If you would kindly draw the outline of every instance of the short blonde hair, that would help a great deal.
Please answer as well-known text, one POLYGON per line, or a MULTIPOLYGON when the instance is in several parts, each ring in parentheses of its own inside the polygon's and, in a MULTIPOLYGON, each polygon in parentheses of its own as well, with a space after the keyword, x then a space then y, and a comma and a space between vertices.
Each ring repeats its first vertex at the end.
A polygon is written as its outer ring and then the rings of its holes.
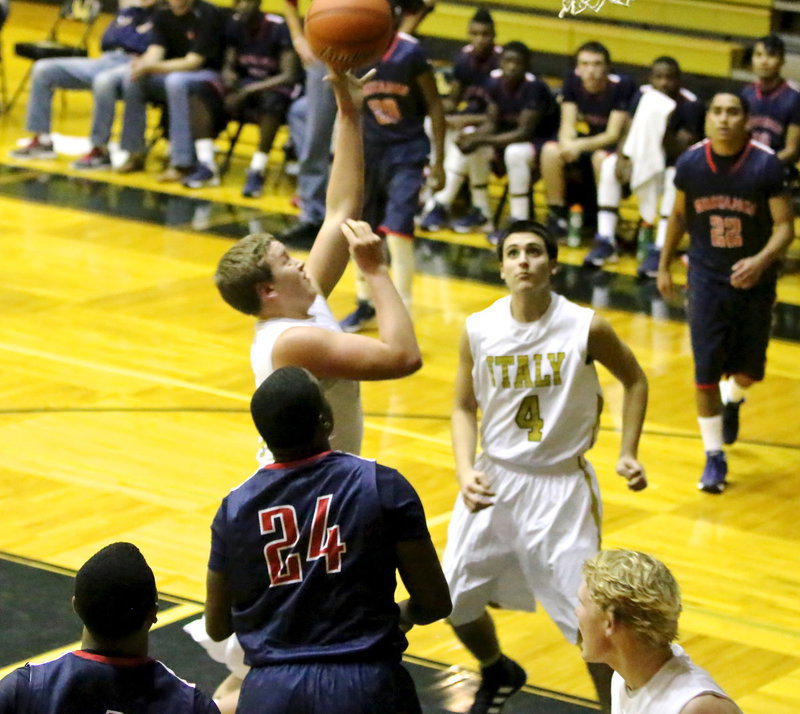
POLYGON ((590 599, 604 611, 611 611, 615 618, 625 623, 639 635, 657 647, 668 645, 677 638, 679 616, 682 608, 680 589, 673 575, 665 565, 651 555, 631 550, 604 550, 585 562, 583 568, 583 574, 590 599))
POLYGON ((235 309, 249 315, 258 315, 261 309, 260 299, 256 287, 259 283, 272 281, 273 277, 272 271, 266 260, 266 254, 270 245, 275 239, 272 235, 263 233, 249 235, 241 239, 223 255, 218 264, 214 277, 215 283, 223 299, 235 309))

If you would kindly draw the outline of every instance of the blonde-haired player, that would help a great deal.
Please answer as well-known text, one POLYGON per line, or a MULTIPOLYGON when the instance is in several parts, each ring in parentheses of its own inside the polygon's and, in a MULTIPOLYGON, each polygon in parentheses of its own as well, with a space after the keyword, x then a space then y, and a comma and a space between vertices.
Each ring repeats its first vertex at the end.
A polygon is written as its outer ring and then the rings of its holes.
MULTIPOLYGON (((491 603, 514 610, 535 610, 537 598, 568 640, 577 643, 576 603, 582 563, 598 551, 600 538, 600 498, 594 471, 583 455, 594 443, 603 398, 593 360, 599 361, 624 385, 621 449, 617 469, 635 491, 646 486, 644 471, 636 456, 647 400, 647 380, 634 355, 602 317, 551 292, 550 278, 557 266, 557 241, 544 227, 532 221, 517 221, 500 234, 498 245, 502 276, 511 293, 484 310, 468 317, 461 347, 452 420, 452 440, 461 493, 455 504, 443 565, 454 605, 450 621, 458 637, 481 664, 482 682, 470 713, 499 712, 507 698, 523 686, 527 673, 502 653, 486 606, 491 603), (482 452, 476 460, 479 408, 482 415, 480 426, 482 452)), ((603 664, 588 665, 605 711, 609 711, 611 670, 603 664)))
POLYGON ((648 554, 627 550, 603 550, 584 564, 584 579, 579 591, 579 604, 576 612, 582 637, 582 650, 585 661, 609 664, 615 671, 612 680, 612 713, 619 714, 741 714, 741 710, 725 693, 706 671, 694 663, 679 645, 673 643, 677 636, 681 602, 679 586, 665 564, 648 554))

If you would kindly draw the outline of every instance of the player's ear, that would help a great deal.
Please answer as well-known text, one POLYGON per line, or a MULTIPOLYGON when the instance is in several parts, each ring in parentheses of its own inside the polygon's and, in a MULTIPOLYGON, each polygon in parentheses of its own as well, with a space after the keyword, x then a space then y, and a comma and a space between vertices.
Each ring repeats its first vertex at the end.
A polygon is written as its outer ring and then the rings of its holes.
POLYGON ((274 298, 277 294, 277 292, 271 284, 266 282, 262 282, 257 284, 256 285, 256 291, 259 297, 262 302, 267 299, 274 298))
POLYGON ((559 270, 559 265, 557 260, 550 260, 550 272, 551 276, 552 276, 556 275, 559 270))

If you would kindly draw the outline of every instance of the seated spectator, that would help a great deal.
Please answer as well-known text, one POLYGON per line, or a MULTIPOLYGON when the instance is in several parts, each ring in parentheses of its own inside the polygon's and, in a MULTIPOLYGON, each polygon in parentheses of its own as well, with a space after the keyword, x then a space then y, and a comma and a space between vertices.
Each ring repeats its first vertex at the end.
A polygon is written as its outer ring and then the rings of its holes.
POLYGON ((741 94, 750 105, 750 119, 748 125, 752 138, 770 147, 787 167, 793 169, 800 156, 800 92, 795 84, 782 78, 781 71, 785 61, 785 43, 778 35, 772 34, 757 40, 752 51, 752 68, 757 80, 743 89, 741 94))
POLYGON ((585 267, 600 267, 606 263, 616 261, 618 256, 616 237, 619 205, 623 194, 623 185, 628 184, 637 198, 642 222, 637 235, 639 261, 638 274, 640 278, 655 277, 675 196, 674 177, 677 158, 688 147, 702 139, 704 132, 705 108, 693 93, 681 86, 681 69, 675 58, 663 56, 656 59, 651 66, 650 84, 644 85, 636 96, 630 110, 633 116, 629 130, 620 150, 607 156, 602 162, 598 182, 598 227, 593 248, 584 259, 585 267), (654 244, 655 223, 658 218, 658 226, 654 244))
POLYGON ((447 122, 444 163, 445 175, 445 187, 428 200, 420 226, 425 230, 438 231, 449 223, 449 210, 465 179, 469 176, 472 207, 468 215, 454 221, 451 227, 458 232, 467 232, 480 229, 491 229, 487 187, 490 168, 485 161, 469 161, 454 143, 461 132, 484 122, 488 103, 485 86, 491 72, 499 67, 499 60, 502 48, 495 44, 495 29, 494 22, 488 10, 481 8, 475 12, 468 25, 470 43, 460 50, 453 63, 453 73, 448 95, 442 100, 447 122))
POLYGON ((663 563, 648 554, 627 550, 605 550, 584 563, 583 580, 579 592, 579 604, 576 609, 582 641, 582 654, 587 662, 608 664, 614 671, 611 684, 612 711, 618 714, 742 714, 739 708, 704 669, 693 663, 682 647, 674 643, 678 633, 678 620, 682 607, 679 587, 673 575, 663 563))
POLYGON ((12 672, 0 682, 0 712, 7 714, 22 712, 124 712, 128 714, 148 714, 152 712, 168 712, 172 714, 218 714, 219 710, 208 696, 178 677, 162 663, 148 656, 148 632, 157 619, 158 596, 153 572, 138 549, 130 543, 118 542, 107 546, 91 557, 76 574, 73 607, 84 626, 80 649, 43 664, 28 664, 12 672))
POLYGON ((285 123, 290 102, 301 92, 299 59, 294 51, 286 24, 281 16, 260 12, 260 0, 237 0, 234 17, 229 20, 227 30, 227 46, 221 84, 208 85, 192 98, 192 118, 198 164, 195 171, 183 181, 190 189, 218 183, 219 179, 214 156, 213 138, 230 117, 257 122, 260 128, 259 146, 252 158, 243 192, 244 197, 257 197, 262 194, 269 154, 277 131, 285 123))
POLYGON ((118 172, 125 173, 142 170, 145 163, 146 104, 153 101, 165 103, 169 118, 168 130, 171 148, 170 168, 159 177, 163 181, 180 181, 194 170, 196 160, 190 120, 190 92, 208 81, 218 81, 223 56, 224 18, 222 12, 214 5, 204 0, 168 0, 168 6, 159 9, 153 17, 153 40, 143 55, 133 60, 129 79, 125 83, 123 93, 125 104, 121 143, 121 148, 129 153, 129 157, 118 172))
POLYGON ((587 42, 578 49, 576 56, 576 68, 565 77, 562 90, 561 119, 557 142, 549 142, 543 147, 541 163, 549 208, 548 228, 559 238, 567 235, 567 217, 565 168, 585 157, 590 159, 595 175, 599 173, 602 160, 617 147, 629 116, 629 106, 636 90, 634 82, 628 77, 609 74, 610 56, 606 47, 598 42, 587 42))
POLYGON ((244 679, 236 711, 242 714, 293 712, 384 714, 421 711, 412 680, 400 662, 408 629, 448 616, 451 598, 426 525, 423 507, 413 487, 397 471, 345 452, 331 451, 332 412, 315 377, 300 367, 282 367, 266 378, 253 395, 250 409, 257 428, 276 459, 226 496, 213 521, 205 614, 207 635, 218 642, 236 633, 250 669, 244 679), (398 571, 410 597, 396 604, 394 596, 398 571))
POLYGON ((91 134, 92 151, 73 164, 74 168, 83 169, 108 168, 111 164, 107 147, 111 134, 117 100, 121 95, 123 83, 130 70, 131 60, 145 52, 151 40, 152 23, 156 0, 123 0, 116 16, 105 30, 101 40, 102 55, 98 57, 64 57, 38 60, 33 65, 31 87, 26 116, 26 129, 34 134, 26 145, 10 153, 16 159, 53 159, 56 154, 50 133, 52 120, 52 101, 55 89, 93 90, 94 107, 91 134))

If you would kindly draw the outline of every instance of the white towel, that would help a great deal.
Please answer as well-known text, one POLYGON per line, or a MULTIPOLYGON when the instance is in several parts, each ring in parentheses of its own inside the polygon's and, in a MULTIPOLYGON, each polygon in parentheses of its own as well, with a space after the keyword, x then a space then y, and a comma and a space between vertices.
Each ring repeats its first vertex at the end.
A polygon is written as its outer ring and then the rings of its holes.
POLYGON ((650 90, 643 93, 631 122, 630 128, 623 147, 623 154, 629 157, 632 163, 631 188, 634 191, 640 186, 658 174, 664 171, 666 163, 663 147, 663 140, 669 115, 677 105, 675 101, 658 90, 650 90))

